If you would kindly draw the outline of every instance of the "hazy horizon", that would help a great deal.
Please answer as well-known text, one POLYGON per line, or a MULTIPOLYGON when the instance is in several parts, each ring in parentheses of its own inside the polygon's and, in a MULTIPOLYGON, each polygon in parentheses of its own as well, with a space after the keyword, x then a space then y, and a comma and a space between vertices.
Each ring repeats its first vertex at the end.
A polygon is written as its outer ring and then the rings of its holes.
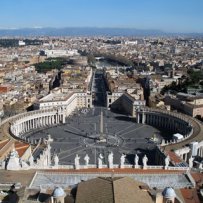
POLYGON ((145 0, 141 1, 135 0, 130 0, 126 1, 122 0, 105 0, 101 1, 95 0, 51 0, 53 1, 45 0, 42 1, 38 0, 18 0, 20 1, 12 0, 9 0, 1 2, 0 25, 0 29, 44 28, 58 28, 77 27, 109 28, 135 29, 144 30, 158 30, 169 33, 203 33, 203 26, 202 22, 203 16, 202 10, 203 6, 203 1, 199 0, 194 1, 186 0, 165 0, 167 1, 159 0, 145 0))

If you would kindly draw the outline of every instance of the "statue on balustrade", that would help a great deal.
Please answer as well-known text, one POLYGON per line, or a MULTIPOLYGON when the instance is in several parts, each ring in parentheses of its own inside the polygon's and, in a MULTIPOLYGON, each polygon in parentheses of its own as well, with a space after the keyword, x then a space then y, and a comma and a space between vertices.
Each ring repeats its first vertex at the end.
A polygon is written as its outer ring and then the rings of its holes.
POLYGON ((102 154, 99 154, 98 161, 98 168, 102 168, 103 162, 103 158, 104 158, 102 154))
POLYGON ((18 154, 18 153, 14 148, 10 153, 7 164, 6 169, 9 170, 20 170, 21 168, 20 160, 18 154))
POLYGON ((57 154, 55 154, 54 159, 54 166, 58 167, 59 159, 57 154))
POLYGON ((49 143, 53 142, 53 137, 52 139, 50 134, 48 134, 47 140, 47 144, 51 144, 49 143))
POLYGON ((113 168, 113 152, 110 152, 108 156, 108 160, 109 168, 113 168))
POLYGON ((120 168, 124 168, 126 155, 124 154, 122 154, 120 158, 120 168))
POLYGON ((165 169, 167 169, 170 163, 170 158, 168 154, 165 159, 165 169))
POLYGON ((87 153, 84 158, 85 162, 85 165, 88 166, 89 164, 90 157, 89 157, 87 153))
POLYGON ((193 162, 194 158, 191 156, 189 159, 189 167, 192 168, 193 168, 193 162))
POLYGON ((147 165, 148 159, 146 155, 144 156, 142 162, 143 160, 143 169, 146 169, 147 167, 147 165))
POLYGON ((34 159, 32 155, 33 154, 31 154, 28 161, 29 161, 29 165, 32 166, 34 165, 34 159))
POLYGON ((137 166, 139 165, 139 157, 136 153, 134 160, 134 165, 137 166))
POLYGON ((80 169, 80 162, 79 164, 80 157, 78 155, 77 153, 74 161, 75 161, 75 169, 80 169))

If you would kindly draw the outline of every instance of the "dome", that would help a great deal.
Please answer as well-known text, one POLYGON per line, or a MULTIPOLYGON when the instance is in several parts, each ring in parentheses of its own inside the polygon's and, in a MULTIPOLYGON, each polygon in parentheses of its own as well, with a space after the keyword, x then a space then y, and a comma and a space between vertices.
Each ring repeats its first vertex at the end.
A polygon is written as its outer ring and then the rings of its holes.
POLYGON ((64 191, 61 187, 56 187, 53 192, 52 196, 55 197, 55 198, 64 196, 65 192, 64 191))
POLYGON ((176 197, 176 194, 173 188, 169 187, 167 187, 167 189, 166 187, 162 193, 163 197, 168 198, 172 198, 176 197))

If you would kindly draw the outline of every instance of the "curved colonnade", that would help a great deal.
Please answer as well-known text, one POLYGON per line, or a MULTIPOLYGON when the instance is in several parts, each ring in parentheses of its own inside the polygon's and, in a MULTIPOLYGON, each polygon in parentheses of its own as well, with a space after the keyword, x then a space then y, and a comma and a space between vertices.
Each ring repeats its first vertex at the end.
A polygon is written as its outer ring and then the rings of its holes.
MULTIPOLYGON (((163 129, 169 132, 174 133, 179 133, 183 135, 184 137, 183 139, 179 140, 179 142, 184 140, 191 136, 193 133, 193 126, 191 121, 189 117, 179 114, 162 110, 149 108, 144 108, 137 111, 136 120, 137 118, 137 123, 147 124, 155 127, 159 129, 163 129)), ((162 146, 167 145, 173 143, 177 142, 176 141, 171 139, 172 140, 168 141, 163 140, 162 145, 162 146)))
MULTIPOLYGON (((202 141, 202 136, 203 131, 201 123, 197 120, 191 117, 179 113, 171 112, 164 110, 149 108, 141 108, 143 109, 137 110, 136 115, 137 123, 141 123, 146 124, 153 126, 157 128, 165 129, 170 132, 177 132, 183 134, 184 138, 178 141, 171 140, 167 141, 163 140, 161 146, 165 146, 165 148, 172 149, 179 149, 193 141, 202 141)), ((23 134, 33 130, 44 128, 62 123, 65 123, 65 119, 66 115, 62 108, 56 109, 38 110, 17 115, 7 119, 2 122, 1 126, 3 134, 7 136, 11 136, 17 139, 21 139, 25 141, 23 134)))
POLYGON ((202 124, 196 119, 192 117, 188 116, 184 114, 157 109, 151 108, 142 108, 144 109, 137 110, 136 115, 137 123, 141 123, 146 124, 153 126, 157 128, 164 129, 170 132, 183 134, 184 138, 179 140, 163 140, 161 146, 165 146, 165 149, 171 150, 171 149, 175 150, 183 147, 191 142, 195 141, 199 142, 203 140, 202 136, 203 132, 202 124))
POLYGON ((6 136, 10 137, 14 137, 16 139, 20 139, 24 141, 26 141, 24 138, 23 134, 24 134, 30 131, 55 125, 57 125, 61 123, 65 123, 65 115, 63 111, 59 109, 49 109, 45 110, 38 110, 30 112, 19 114, 12 117, 8 118, 1 123, 2 133, 6 136))
MULTIPOLYGON (((203 144, 202 137, 203 131, 202 124, 194 118, 178 113, 161 110, 157 109, 149 108, 143 108, 136 111, 136 118, 138 123, 148 124, 157 128, 164 129, 170 132, 178 132, 185 136, 182 140, 176 141, 173 140, 161 143, 161 147, 163 146, 165 150, 174 150, 181 158, 187 162, 191 156, 196 155, 203 157, 203 144), (190 144, 196 140, 196 144, 190 144)), ((26 133, 30 133, 46 128, 64 123, 67 116, 65 112, 63 107, 55 108, 43 110, 39 110, 20 114, 4 120, 1 124, 1 131, 4 136, 11 137, 18 140, 32 144, 37 144, 37 146, 41 143, 37 141, 34 143, 23 135, 26 133)), ((28 161, 31 168, 34 167, 51 167, 50 155, 51 156, 50 147, 49 143, 41 155, 38 157, 35 165, 33 165, 33 159, 32 154, 28 161)), ((54 167, 59 168, 57 159, 54 167)), ((59 166, 62 167, 71 167, 67 165, 68 166, 59 166)), ((133 167, 127 165, 124 167, 133 167)), ((97 167, 95 166, 88 166, 91 167, 97 167)))

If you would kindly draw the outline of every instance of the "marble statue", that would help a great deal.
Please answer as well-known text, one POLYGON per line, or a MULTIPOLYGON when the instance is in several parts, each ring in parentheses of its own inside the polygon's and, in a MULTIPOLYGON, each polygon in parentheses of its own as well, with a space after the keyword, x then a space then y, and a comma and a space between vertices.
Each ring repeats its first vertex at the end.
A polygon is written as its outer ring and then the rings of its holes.
POLYGON ((8 160, 6 168, 8 170, 19 170, 21 169, 20 160, 18 154, 18 152, 14 149, 13 149, 10 154, 8 160))
POLYGON ((189 167, 192 168, 193 168, 193 162, 194 158, 191 156, 189 159, 189 167))
POLYGON ((59 159, 57 155, 58 154, 55 154, 54 159, 54 166, 58 167, 59 159))
POLYGON ((168 154, 165 159, 165 169, 167 169, 169 165, 170 161, 170 158, 168 154))
POLYGON ((79 164, 80 157, 78 155, 77 153, 74 161, 75 161, 75 169, 80 169, 80 162, 79 164))
POLYGON ((34 165, 34 159, 31 153, 31 157, 30 155, 28 162, 29 160, 29 165, 32 166, 34 165))
POLYGON ((47 143, 53 142, 53 139, 52 139, 50 134, 48 134, 47 141, 47 143))
POLYGON ((14 149, 10 152, 10 158, 17 158, 15 157, 19 158, 18 152, 14 149))
POLYGON ((122 154, 120 158, 120 168, 124 168, 126 155, 124 154, 122 154))
POLYGON ((113 168, 113 152, 110 152, 108 156, 108 160, 109 168, 113 168))
POLYGON ((147 156, 145 155, 142 160, 143 162, 143 169, 146 169, 147 168, 147 164, 148 160, 147 156))
POLYGON ((199 164, 199 169, 203 169, 203 163, 201 161, 199 164))
POLYGON ((99 154, 98 161, 98 168, 102 168, 103 161, 103 157, 104 158, 102 154, 99 154))
POLYGON ((86 167, 90 164, 89 163, 90 158, 87 153, 84 158, 86 167))
POLYGON ((136 167, 140 164, 138 163, 139 161, 139 157, 136 153, 134 160, 134 166, 136 167))

